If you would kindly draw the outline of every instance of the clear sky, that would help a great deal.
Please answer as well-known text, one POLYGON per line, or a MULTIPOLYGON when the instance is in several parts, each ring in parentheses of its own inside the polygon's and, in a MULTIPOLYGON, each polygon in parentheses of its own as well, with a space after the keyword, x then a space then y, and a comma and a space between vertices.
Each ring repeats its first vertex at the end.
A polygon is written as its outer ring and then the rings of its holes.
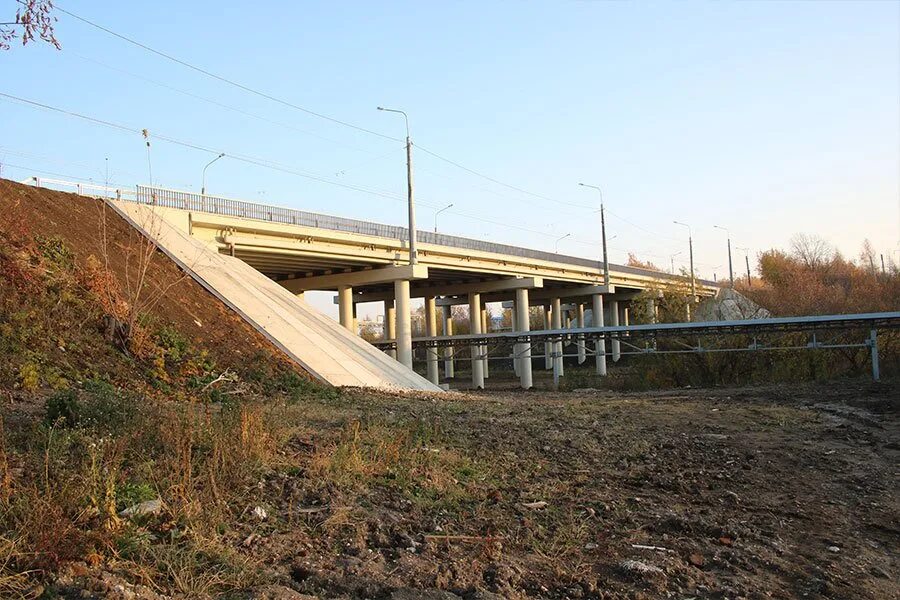
MULTIPOLYGON (((375 111, 379 104, 408 111, 415 144, 526 193, 491 182, 416 149, 414 160, 420 229, 433 228, 435 209, 454 203, 439 219, 443 232, 551 250, 560 236, 559 252, 599 257, 598 194, 577 186, 579 180, 600 185, 605 191, 612 261, 624 261, 629 251, 666 269, 674 252, 676 269, 687 261, 686 230, 672 223, 673 218, 693 225, 697 271, 704 277, 728 275, 725 236, 714 224, 730 228, 734 245, 757 251, 786 245, 796 232, 818 233, 854 259, 865 237, 886 257, 900 257, 900 159, 900 2, 408 2, 272 2, 259 5, 202 0, 193 2, 58 2, 63 8, 193 64, 299 106, 399 139, 404 135, 402 117, 375 111)), ((406 222, 404 144, 355 130, 233 88, 60 14, 56 32, 63 50, 35 44, 0 53, 0 91, 225 152, 271 161, 328 183, 225 158, 207 171, 210 193, 395 224, 406 222), (376 195, 332 184, 378 190, 376 195)), ((111 181, 127 185, 148 181, 147 157, 141 137, 0 99, 0 159, 3 177, 21 179, 41 171, 102 181, 107 156, 111 181)), ((214 155, 155 140, 152 149, 153 178, 157 184, 199 191, 202 166, 214 155)), ((0 0, 0 18, 14 15, 15 2, 0 0)))

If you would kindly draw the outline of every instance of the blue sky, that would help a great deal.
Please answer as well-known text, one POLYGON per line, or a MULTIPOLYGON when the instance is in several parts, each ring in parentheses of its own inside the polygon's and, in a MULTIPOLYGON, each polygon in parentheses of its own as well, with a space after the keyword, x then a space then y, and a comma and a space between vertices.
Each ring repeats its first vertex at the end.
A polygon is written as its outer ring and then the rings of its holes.
MULTIPOLYGON (((595 193, 576 186, 580 180, 601 185, 605 190, 612 260, 623 261, 628 250, 665 268, 676 251, 676 268, 687 263, 686 233, 673 219, 693 224, 698 274, 707 277, 727 275, 724 233, 711 225, 730 227, 735 245, 756 251, 785 246, 796 232, 818 233, 853 258, 866 237, 888 258, 900 240, 900 2, 607 3, 603 2, 431 2, 266 3, 264 13, 245 3, 199 2, 110 3, 65 1, 59 6, 184 60, 290 102, 389 136, 403 137, 403 118, 375 111, 379 103, 408 111, 415 144, 530 194, 489 182, 418 150, 414 157, 420 228, 433 228, 434 210, 453 202, 454 208, 440 215, 440 231, 550 250, 561 235, 560 252, 598 257, 598 228, 595 193)), ((354 130, 237 90, 135 47, 61 14, 56 31, 63 51, 39 45, 17 46, 0 56, 0 91, 234 154, 270 160, 330 181, 385 192, 389 199, 225 158, 209 169, 207 185, 211 193, 396 224, 405 223, 405 170, 402 143, 354 130), (221 108, 184 92, 229 106, 221 108)), ((102 181, 107 156, 112 180, 125 185, 148 181, 145 149, 140 137, 0 99, 0 159, 3 176, 19 180, 40 170, 102 181)), ((166 186, 199 190, 202 166, 213 156, 156 140, 152 150, 154 180, 166 186)), ((15 13, 12 0, 0 0, 0 17, 15 13)))

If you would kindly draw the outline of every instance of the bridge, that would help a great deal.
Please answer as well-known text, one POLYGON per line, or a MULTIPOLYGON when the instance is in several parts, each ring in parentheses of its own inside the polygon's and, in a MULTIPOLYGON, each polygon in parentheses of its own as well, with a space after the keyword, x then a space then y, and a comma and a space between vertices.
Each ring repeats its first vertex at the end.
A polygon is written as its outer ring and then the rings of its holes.
MULTIPOLYGON (((610 263, 608 281, 600 261, 418 230, 418 264, 410 264, 408 228, 333 216, 196 193, 141 185, 128 189, 35 178, 27 181, 32 185, 75 188, 78 193, 108 197, 153 207, 167 222, 217 252, 238 258, 297 296, 320 290, 337 292, 340 325, 356 333, 356 306, 367 301, 384 303, 385 341, 391 341, 389 352, 411 369, 413 353, 410 298, 424 298, 426 336, 444 335, 452 335, 451 306, 468 304, 471 334, 487 333, 485 303, 512 302, 516 331, 529 331, 529 306, 543 306, 544 330, 557 330, 565 325, 564 308, 571 308, 575 327, 585 327, 585 313, 589 311, 594 326, 629 324, 629 306, 642 291, 677 285, 689 295, 692 282, 683 276, 610 263)), ((427 361, 427 378, 434 383, 439 382, 439 356, 432 350, 427 361)), ((712 281, 696 280, 696 297, 714 295, 718 287, 712 281)), ((473 361, 473 386, 484 387, 484 364, 473 361)), ((531 387, 531 361, 522 360, 521 378, 523 387, 531 387)), ((605 354, 597 356, 597 372, 605 375, 605 354)), ((452 356, 446 365, 446 375, 453 377, 452 356)), ((615 355, 619 342, 613 341, 615 355)))

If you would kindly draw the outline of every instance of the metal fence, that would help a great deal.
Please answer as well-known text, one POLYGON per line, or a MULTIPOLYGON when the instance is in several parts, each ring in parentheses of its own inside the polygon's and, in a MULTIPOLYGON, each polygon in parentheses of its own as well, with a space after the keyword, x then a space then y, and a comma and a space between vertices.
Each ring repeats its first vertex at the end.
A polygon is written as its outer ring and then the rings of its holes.
MULTIPOLYGON (((79 194, 100 197, 114 198, 152 205, 263 221, 318 228, 402 240, 409 240, 408 228, 293 209, 154 186, 137 185, 134 191, 122 187, 89 183, 80 183, 33 177, 26 182, 39 187, 74 189, 79 194)), ((423 243, 519 257, 594 269, 603 270, 601 261, 474 239, 419 230, 416 239, 423 243)), ((689 278, 630 266, 610 263, 610 269, 620 273, 656 277, 663 276, 668 279, 687 282, 689 278)), ((697 279, 698 285, 715 286, 715 282, 697 279)))
MULTIPOLYGON (((137 201, 148 204, 272 222, 320 228, 331 230, 403 240, 409 240, 408 228, 322 214, 220 197, 156 187, 137 185, 137 201)), ((422 243, 508 255, 602 270, 602 265, 600 261, 473 239, 421 230, 417 232, 417 240, 422 243)), ((610 264, 610 268, 617 272, 658 277, 660 272, 623 265, 610 264)), ((714 282, 698 279, 698 284, 715 286, 714 282)), ((668 279, 687 280, 680 276, 664 274, 668 279)))

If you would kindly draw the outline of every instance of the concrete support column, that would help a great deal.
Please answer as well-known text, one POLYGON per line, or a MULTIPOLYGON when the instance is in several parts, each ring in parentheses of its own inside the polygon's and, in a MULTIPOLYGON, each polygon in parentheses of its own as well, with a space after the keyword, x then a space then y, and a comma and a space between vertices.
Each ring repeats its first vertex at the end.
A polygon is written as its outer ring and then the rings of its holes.
MULTIPOLYGON (((484 375, 483 368, 484 362, 480 355, 482 350, 479 345, 475 344, 471 346, 472 378, 473 387, 477 389, 484 389, 484 375)), ((468 294, 469 306, 470 333, 476 335, 482 333, 481 328, 481 295, 478 293, 472 293, 468 294)))
MULTIPOLYGON (((518 369, 522 389, 529 389, 533 386, 532 371, 531 352, 530 343, 520 343, 516 345, 516 350, 518 369)), ((526 332, 530 331, 528 288, 522 288, 516 290, 516 296, 514 309, 516 318, 516 331, 522 332, 526 332)))
POLYGON ((657 322, 656 302, 653 298, 646 299, 646 311, 647 309, 649 323, 654 324, 657 322))
MULTIPOLYGON (((437 336, 437 325, 436 302, 434 297, 425 297, 425 318, 426 336, 431 337, 437 336)), ((427 376, 428 380, 435 384, 439 384, 439 376, 438 351, 437 347, 427 347, 426 352, 427 363, 426 361, 427 376)))
MULTIPOLYGON (((610 312, 610 325, 615 327, 619 325, 619 304, 617 300, 612 300, 609 302, 610 312)), ((611 340, 612 356, 613 362, 618 362, 621 356, 620 341, 616 339, 611 340)))
POLYGON ((396 315, 396 333, 397 353, 398 361, 411 369, 413 365, 411 320, 410 301, 410 284, 408 280, 396 280, 394 284, 396 315))
MULTIPOLYGON (((490 333, 488 314, 487 308, 483 306, 480 313, 481 323, 481 333, 490 333)), ((489 378, 489 361, 486 354, 487 348, 484 347, 485 356, 483 360, 483 374, 485 378, 489 378)))
MULTIPOLYGON (((562 318, 561 303, 559 298, 552 298, 551 305, 552 329, 557 330, 562 329, 562 318)), ((564 362, 562 357, 563 343, 560 341, 553 343, 553 353, 557 355, 554 359, 556 368, 561 376, 564 374, 564 362)))
MULTIPOLYGON (((520 362, 517 355, 518 351, 518 345, 514 343, 512 353, 512 359, 515 375, 520 377, 520 362)), ((511 332, 519 331, 517 319, 517 307, 515 304, 510 312, 511 312, 511 332)))
MULTIPOLYGON (((453 335, 452 308, 450 305, 442 306, 443 336, 449 336, 453 335)), ((445 378, 454 378, 454 348, 449 346, 444 349, 444 360, 445 378)))
MULTIPOLYGON (((579 335, 577 344, 578 364, 583 364, 586 360, 586 348, 583 334, 579 335)), ((585 309, 584 304, 578 302, 576 312, 576 323, 578 328, 585 328, 585 309)))
MULTIPOLYGON (((396 311, 393 300, 384 302, 384 336, 385 340, 396 340, 396 311)), ((392 349, 387 352, 392 358, 397 359, 397 353, 396 349, 392 349)))
MULTIPOLYGON (((595 350, 596 354, 595 361, 597 375, 604 376, 607 374, 606 356, 606 344, 605 339, 601 338, 595 342, 595 350)), ((592 309, 593 321, 592 325, 595 327, 604 327, 604 317, 603 298, 601 294, 594 294, 592 297, 592 309)))
MULTIPOLYGON (((553 329, 552 322, 552 311, 550 305, 545 305, 543 308, 544 317, 543 324, 545 330, 553 329)), ((547 370, 552 370, 552 357, 551 359, 552 346, 552 342, 544 342, 545 368, 547 370)))
POLYGON ((348 286, 339 286, 338 291, 339 315, 339 323, 345 328, 352 331, 353 327, 353 314, 352 287, 348 286))

